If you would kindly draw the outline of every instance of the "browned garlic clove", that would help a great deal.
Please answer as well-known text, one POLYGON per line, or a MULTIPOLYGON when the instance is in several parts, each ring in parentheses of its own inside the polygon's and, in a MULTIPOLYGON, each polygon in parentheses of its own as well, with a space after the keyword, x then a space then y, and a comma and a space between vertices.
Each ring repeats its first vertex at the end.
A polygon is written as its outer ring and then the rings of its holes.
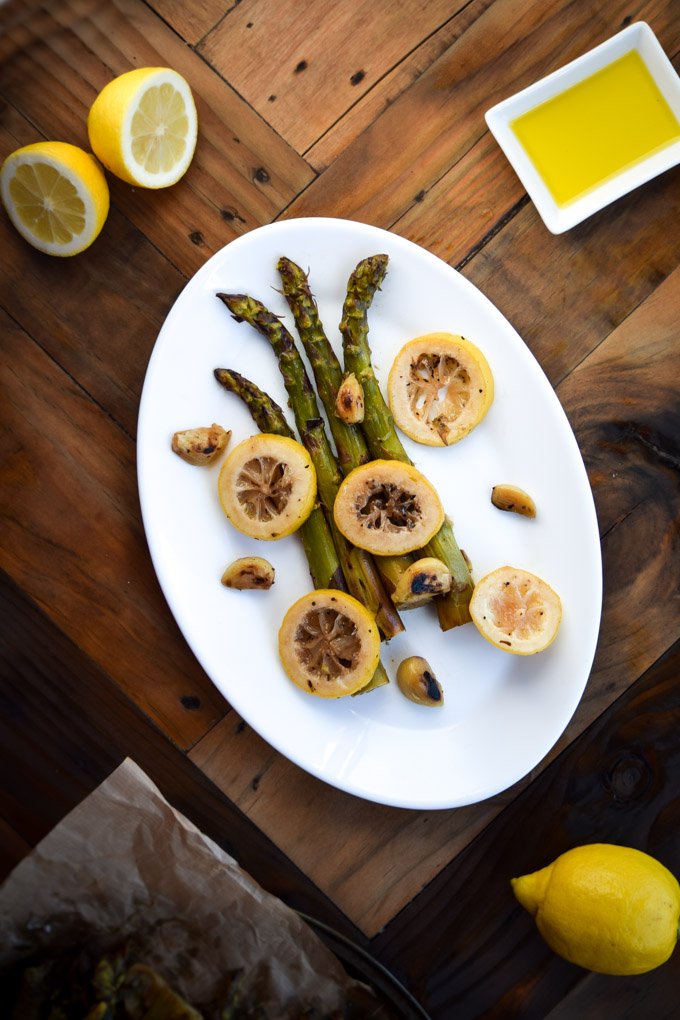
POLYGON ((267 590, 271 588, 275 579, 275 570, 271 563, 262 557, 250 556, 237 559, 226 568, 220 582, 226 587, 240 590, 255 589, 267 590))
POLYGON ((209 427, 199 427, 175 432, 172 438, 172 450, 184 460, 193 465, 202 466, 210 465, 218 459, 227 447, 231 436, 231 431, 227 431, 218 424, 214 423, 209 427))
POLYGON ((364 418, 364 395, 362 386, 353 373, 344 378, 336 396, 336 412, 341 421, 347 424, 360 424, 364 418))
POLYGON ((519 487, 507 484, 501 484, 493 486, 491 497, 491 501, 498 509, 519 514, 531 518, 536 518, 536 507, 533 498, 519 487))
POLYGON ((399 610, 416 608, 425 604, 438 595, 446 594, 451 590, 452 582, 451 572, 443 562, 433 557, 424 557, 409 565, 400 577, 391 598, 399 610))
POLYGON ((410 700, 418 704, 430 707, 437 707, 443 705, 444 698, 442 689, 426 660, 419 656, 412 656, 402 661, 397 670, 397 683, 402 693, 410 700))

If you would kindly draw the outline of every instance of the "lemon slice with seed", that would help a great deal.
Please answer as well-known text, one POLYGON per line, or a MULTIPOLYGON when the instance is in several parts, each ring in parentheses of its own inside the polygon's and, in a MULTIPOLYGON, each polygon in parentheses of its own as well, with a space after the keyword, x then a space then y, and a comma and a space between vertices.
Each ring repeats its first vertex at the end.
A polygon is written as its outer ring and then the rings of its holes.
POLYGON ((388 401, 396 424, 411 439, 428 446, 448 446, 460 441, 483 419, 492 403, 494 392, 493 377, 485 356, 474 344, 461 336, 440 332, 419 337, 407 343, 396 356, 388 378, 388 401))
POLYGON ((185 173, 192 161, 197 139, 197 114, 190 87, 183 77, 169 68, 139 68, 120 75, 105 86, 94 101, 88 116, 88 133, 93 152, 112 173, 128 183, 152 189, 164 188, 176 183, 185 173))
POLYGON ((550 645, 557 635, 561 623, 562 609, 560 597, 543 579, 525 570, 509 566, 505 566, 492 571, 476 583, 470 602, 470 612, 473 622, 482 635, 497 648, 518 655, 530 655, 542 651, 550 645))
POLYGON ((279 632, 279 651, 282 663, 289 678, 301 689, 318 697, 335 698, 356 693, 368 684, 378 667, 380 655, 380 636, 374 619, 368 610, 355 598, 341 591, 330 589, 321 589, 308 593, 296 602, 286 613, 279 632))
POLYGON ((48 255, 72 256, 89 247, 101 231, 109 212, 109 193, 105 175, 94 157, 78 147, 68 143, 51 141, 36 143, 17 149, 7 157, 0 172, 0 186, 3 203, 15 228, 34 247, 48 255))
POLYGON ((313 509, 316 495, 316 473, 309 454, 301 444, 290 438, 272 434, 261 433, 244 440, 229 454, 221 469, 218 480, 218 494, 223 511, 236 528, 249 537, 264 540, 276 540, 288 536, 302 525, 313 509))

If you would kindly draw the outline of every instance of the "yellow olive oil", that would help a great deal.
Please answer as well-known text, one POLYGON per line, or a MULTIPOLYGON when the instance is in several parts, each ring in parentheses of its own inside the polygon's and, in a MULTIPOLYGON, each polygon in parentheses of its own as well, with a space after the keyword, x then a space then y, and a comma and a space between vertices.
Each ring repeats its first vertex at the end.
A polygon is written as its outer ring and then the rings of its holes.
POLYGON ((511 127, 558 205, 566 205, 602 183, 680 138, 680 123, 659 89, 638 51, 632 50, 587 78, 518 117, 511 123, 511 127))

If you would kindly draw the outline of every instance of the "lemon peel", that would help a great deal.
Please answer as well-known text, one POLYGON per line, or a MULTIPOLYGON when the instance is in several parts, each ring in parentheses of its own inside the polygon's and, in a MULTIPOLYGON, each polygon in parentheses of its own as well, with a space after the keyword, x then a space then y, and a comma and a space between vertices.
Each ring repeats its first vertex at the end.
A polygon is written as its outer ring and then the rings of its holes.
POLYGON ((614 975, 641 974, 660 966, 671 956, 677 941, 680 921, 680 885, 670 871, 652 856, 632 848, 610 844, 587 844, 568 851, 537 872, 511 879, 512 888, 518 901, 535 919, 538 930, 552 950, 570 962, 595 972, 614 975))

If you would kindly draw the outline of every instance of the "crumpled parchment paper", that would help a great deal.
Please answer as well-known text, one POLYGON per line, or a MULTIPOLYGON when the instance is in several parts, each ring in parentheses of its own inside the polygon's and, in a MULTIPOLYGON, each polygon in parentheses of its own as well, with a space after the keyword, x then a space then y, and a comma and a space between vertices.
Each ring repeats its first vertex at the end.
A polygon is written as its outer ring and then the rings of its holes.
POLYGON ((36 950, 52 951, 86 939, 114 947, 132 934, 148 932, 145 960, 197 1009, 218 997, 226 973, 243 968, 245 984, 269 1017, 299 1016, 304 1008, 314 1008, 323 1015, 342 1008, 348 998, 363 1003, 357 1016, 385 1017, 389 1015, 366 988, 348 976, 336 958, 296 913, 262 889, 230 856, 169 805, 145 773, 128 758, 78 806, 17 866, 0 889, 0 976, 36 950))

